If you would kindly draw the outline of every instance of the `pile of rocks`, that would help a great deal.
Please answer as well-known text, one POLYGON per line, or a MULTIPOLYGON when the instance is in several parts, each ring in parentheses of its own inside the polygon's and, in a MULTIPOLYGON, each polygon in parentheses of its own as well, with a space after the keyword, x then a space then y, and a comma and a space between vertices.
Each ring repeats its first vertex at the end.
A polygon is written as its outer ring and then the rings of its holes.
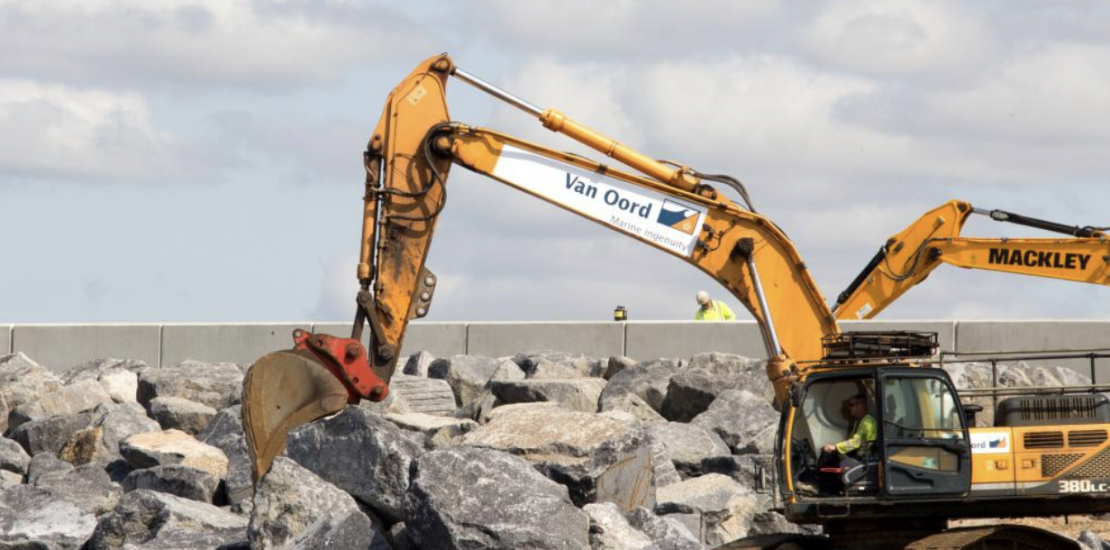
MULTIPOLYGON (((392 380, 389 397, 382 403, 363 403, 294 430, 269 474, 254 489, 241 423, 240 395, 245 365, 188 361, 171 367, 151 368, 139 361, 103 359, 79 365, 57 376, 20 353, 0 359, 0 547, 67 549, 320 548, 368 548, 383 550, 478 548, 549 549, 704 549, 751 535, 801 531, 770 510, 769 497, 753 490, 754 472, 770 461, 778 418, 769 404, 771 390, 762 361, 718 353, 642 362, 620 357, 601 360, 561 352, 537 351, 504 358, 411 356, 392 380)), ((962 367, 956 374, 974 382, 985 367, 962 367)))

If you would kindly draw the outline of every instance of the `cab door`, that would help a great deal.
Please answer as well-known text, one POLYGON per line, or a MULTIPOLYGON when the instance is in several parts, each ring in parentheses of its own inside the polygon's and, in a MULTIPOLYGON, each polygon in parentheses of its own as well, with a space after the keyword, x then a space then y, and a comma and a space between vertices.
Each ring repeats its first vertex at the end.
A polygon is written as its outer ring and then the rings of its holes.
POLYGON ((947 374, 941 369, 889 367, 880 372, 879 382, 883 408, 881 432, 883 454, 883 493, 888 497, 949 497, 966 495, 970 491, 971 471, 971 457, 967 425, 958 396, 947 374))

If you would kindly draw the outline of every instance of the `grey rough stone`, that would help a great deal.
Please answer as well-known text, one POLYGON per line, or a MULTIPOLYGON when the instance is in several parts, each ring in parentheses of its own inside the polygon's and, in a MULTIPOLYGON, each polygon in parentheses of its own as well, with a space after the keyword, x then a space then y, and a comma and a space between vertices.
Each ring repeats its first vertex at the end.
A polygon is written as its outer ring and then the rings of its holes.
POLYGON ((73 434, 90 426, 95 417, 95 413, 86 412, 74 415, 57 416, 26 422, 11 431, 10 438, 18 442, 30 456, 45 452, 56 455, 66 444, 73 434))
POLYGON ((27 422, 61 415, 68 416, 92 410, 101 405, 113 403, 112 399, 98 382, 90 380, 85 380, 66 386, 33 400, 28 401, 12 410, 8 419, 9 429, 15 430, 22 424, 27 422))
POLYGON ((4 548, 65 550, 81 548, 93 533, 97 523, 94 515, 81 509, 69 500, 51 490, 25 485, 20 485, 0 491, 0 547, 4 548))
POLYGON ((364 409, 349 406, 337 415, 302 426, 291 432, 287 439, 287 455, 305 468, 349 493, 392 522, 404 520, 403 510, 405 495, 409 485, 409 471, 412 460, 423 452, 423 446, 406 436, 402 430, 389 421, 364 409))
POLYGON ((123 489, 128 492, 143 489, 170 494, 191 500, 207 503, 213 503, 220 480, 208 472, 186 466, 174 465, 167 465, 131 471, 122 482, 123 489))
POLYGON ((456 410, 456 404, 455 395, 451 387, 445 380, 403 375, 394 375, 390 383, 390 394, 393 398, 403 401, 405 411, 441 416, 453 416, 456 410))
POLYGON ((629 524, 619 507, 611 503, 596 503, 587 505, 582 509, 590 518, 590 544, 591 550, 645 550, 653 547, 654 543, 645 534, 634 528, 629 524))
POLYGON ((597 415, 568 410, 544 403, 505 405, 494 410, 494 415, 489 423, 463 436, 459 444, 501 450, 523 457, 550 478, 568 486, 572 500, 579 506, 592 502, 614 502, 624 509, 651 504, 654 500, 651 441, 645 432, 631 424, 597 415))
POLYGON ((137 402, 138 373, 150 368, 146 363, 140 360, 103 358, 93 360, 73 367, 65 371, 61 376, 63 383, 68 384, 83 380, 93 380, 99 382, 116 403, 137 402))
POLYGON ((428 377, 446 380, 455 394, 456 406, 463 407, 472 402, 479 397, 483 388, 498 370, 499 363, 496 359, 473 355, 456 355, 451 357, 437 359, 429 366, 428 377))
POLYGON ((601 398, 602 402, 629 393, 635 394, 657 411, 661 410, 665 397, 670 378, 681 370, 681 363, 673 359, 661 359, 653 361, 641 362, 632 367, 627 368, 610 378, 601 398))
POLYGON ((750 454, 739 456, 720 456, 708 457, 703 460, 701 471, 705 474, 715 473, 728 476, 741 485, 753 492, 756 488, 756 478, 761 468, 765 472, 770 484, 770 469, 773 465, 773 455, 758 455, 750 454))
POLYGON ((244 375, 235 363, 210 363, 188 360, 176 365, 168 367, 147 369, 140 374, 137 398, 147 408, 151 400, 157 397, 178 397, 201 403, 218 410, 237 404, 240 400, 244 375))
POLYGON ((194 437, 177 430, 170 430, 163 432, 152 432, 137 434, 129 437, 120 443, 121 454, 133 468, 140 469, 170 465, 180 465, 192 467, 208 472, 218 478, 223 478, 228 472, 228 459, 221 449, 197 441, 194 437))
POLYGON ((112 481, 104 470, 95 465, 86 465, 79 467, 48 472, 36 477, 34 486, 51 490, 69 500, 85 511, 99 516, 113 509, 119 501, 122 492, 120 486, 112 481))
POLYGON ((528 379, 559 379, 583 377, 588 377, 596 368, 597 360, 584 355, 552 350, 535 350, 518 353, 511 360, 518 365, 528 379))
POLYGON ((405 375, 420 377, 427 377, 429 368, 436 358, 430 352, 424 351, 418 351, 417 353, 410 356, 406 362, 402 371, 405 375))
POLYGON ((313 524, 283 548, 290 550, 349 549, 392 550, 385 538, 366 515, 356 511, 337 515, 329 515, 313 524))
POLYGON ((1091 530, 1083 530, 1077 540, 1081 545, 1090 550, 1110 550, 1110 543, 1108 543, 1091 530))
POLYGON ((546 549, 588 549, 588 517, 571 503, 565 488, 545 478, 522 460, 494 450, 457 447, 428 452, 414 462, 411 488, 408 497, 406 530, 416 547, 428 550, 469 548, 537 550, 546 549))
POLYGON ((157 421, 162 429, 178 429, 194 436, 203 430, 217 413, 217 410, 206 405, 183 398, 166 396, 152 399, 149 404, 150 417, 157 421))
POLYGON ((728 390, 746 389, 764 396, 771 390, 769 382, 767 382, 763 360, 751 359, 735 355, 715 352, 695 355, 683 370, 672 377, 668 383, 667 394, 660 411, 663 416, 672 421, 688 422, 706 410, 721 393, 728 390))
POLYGON ((791 523, 780 513, 770 510, 763 510, 755 513, 751 520, 746 536, 777 534, 793 534, 816 535, 821 534, 821 527, 816 525, 804 525, 791 523))
POLYGON ((651 444, 654 482, 657 489, 671 484, 680 482, 682 478, 678 472, 674 463, 668 455, 666 446, 661 442, 652 437, 651 444))
POLYGON ((90 464, 97 464, 108 465, 121 458, 119 454, 108 449, 103 440, 103 429, 94 427, 81 430, 74 433, 59 452, 57 457, 75 466, 90 464))
POLYGON ((650 510, 640 507, 630 511, 625 515, 631 526, 646 534, 660 550, 701 550, 705 548, 697 536, 692 533, 684 526, 677 522, 669 521, 658 516, 650 510))
POLYGON ((115 453, 119 453, 120 442, 129 437, 136 434, 163 431, 158 422, 146 416, 145 410, 136 403, 126 403, 102 408, 96 412, 104 414, 92 423, 92 427, 100 427, 103 431, 103 440, 105 447, 115 453))
POLYGON ((747 536, 750 524, 754 515, 758 510, 758 500, 752 492, 729 477, 718 474, 708 474, 659 489, 657 495, 658 503, 656 507, 657 512, 664 514, 696 514, 700 521, 700 536, 703 543, 712 547, 719 546, 747 536))
POLYGON ((609 358, 606 364, 606 368, 602 375, 605 380, 609 380, 617 374, 628 368, 635 366, 638 362, 631 358, 624 356, 614 356, 609 358))
POLYGON ((645 428, 654 439, 660 442, 666 447, 668 456, 674 463, 677 469, 686 476, 696 476, 701 475, 701 464, 705 458, 715 456, 726 456, 730 454, 729 448, 719 436, 697 425, 674 422, 669 422, 649 426, 645 428))
POLYGON ((668 422, 668 421, 637 395, 633 393, 627 393, 600 402, 599 409, 602 412, 609 412, 622 411, 628 413, 636 422, 642 426, 647 426, 655 424, 668 422))
POLYGON ((311 540, 323 541, 335 536, 354 543, 340 548, 368 548, 376 531, 370 520, 360 509, 352 497, 337 487, 323 480, 291 460, 279 456, 257 487, 248 528, 248 536, 253 549, 272 549, 283 548, 297 538, 297 547, 312 548, 305 545, 311 540), (361 540, 350 541, 350 537, 361 537, 361 540))
POLYGON ((768 401, 762 397, 745 390, 729 390, 721 393, 717 400, 707 410, 696 417, 691 423, 702 427, 718 435, 735 454, 773 454, 779 419, 779 415, 768 401))
POLYGON ((451 418, 418 413, 387 413, 384 418, 405 430, 422 434, 425 448, 436 448, 448 445, 456 439, 478 427, 476 422, 469 419, 451 418))
POLYGON ((224 498, 228 504, 236 505, 249 500, 253 492, 252 467, 242 425, 241 404, 220 410, 204 430, 196 436, 198 441, 218 448, 224 452, 228 459, 228 470, 223 483, 224 498))
POLYGON ((544 402, 555 403, 567 409, 591 413, 597 411, 599 398, 606 384, 605 380, 593 378, 577 378, 573 379, 540 379, 492 381, 490 385, 491 392, 499 402, 506 404, 544 402))
POLYGON ((0 470, 0 491, 9 487, 23 484, 23 480, 24 476, 20 474, 7 470, 0 470))
POLYGON ((58 377, 20 352, 10 355, 0 356, 0 404, 4 405, 0 410, 0 432, 8 432, 8 418, 10 411, 25 403, 62 388, 62 382, 58 377))
POLYGON ((31 458, 18 443, 10 439, 0 438, 0 470, 4 470, 26 475, 31 458))
POLYGON ((41 453, 32 457, 28 465, 27 476, 27 482, 31 485, 35 485, 40 477, 51 472, 66 471, 71 470, 75 467, 67 462, 59 459, 53 455, 48 453, 41 453))
POLYGON ((115 550, 131 545, 144 549, 161 549, 176 548, 180 550, 209 549, 228 544, 233 544, 246 539, 247 519, 208 504, 182 498, 173 495, 140 489, 124 495, 114 510, 100 519, 89 542, 88 550, 115 550))

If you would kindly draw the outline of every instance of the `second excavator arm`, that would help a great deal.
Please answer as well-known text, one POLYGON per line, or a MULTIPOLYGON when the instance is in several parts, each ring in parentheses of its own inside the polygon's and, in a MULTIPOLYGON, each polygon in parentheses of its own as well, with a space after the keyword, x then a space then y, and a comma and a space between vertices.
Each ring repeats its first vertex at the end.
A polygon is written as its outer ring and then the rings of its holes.
POLYGON ((361 251, 357 275, 361 286, 352 338, 296 334, 296 349, 268 354, 250 368, 244 386, 243 417, 257 481, 284 447, 285 434, 297 425, 336 411, 361 399, 384 400, 408 322, 428 313, 437 278, 424 266, 437 219, 445 204, 448 173, 453 163, 519 189, 686 261, 717 280, 752 314, 761 329, 769 357, 767 372, 775 387, 776 408, 786 399, 792 383, 806 372, 806 362, 820 360, 822 336, 839 334, 836 322, 790 239, 773 223, 753 210, 740 183, 730 177, 705 175, 653 159, 605 137, 555 111, 539 109, 460 70, 446 54, 423 62, 391 93, 380 122, 368 144, 361 251), (449 77, 455 76, 536 117, 547 128, 572 138, 640 172, 629 173, 573 154, 559 152, 490 130, 449 122, 445 91, 449 77), (736 188, 747 204, 746 209, 719 195, 706 181, 715 181, 736 188), (369 348, 362 348, 363 326, 370 326, 369 348))
POLYGON ((1071 226, 998 210, 981 210, 964 201, 950 201, 925 214, 904 230, 892 236, 846 290, 840 294, 833 309, 838 320, 871 319, 910 289, 923 281, 938 265, 947 264, 970 269, 980 269, 1110 286, 1110 241, 1102 228, 1086 226, 1071 226), (1013 223, 1071 236, 1067 238, 970 238, 961 236, 962 227, 972 215, 983 215, 1000 222, 1013 223))

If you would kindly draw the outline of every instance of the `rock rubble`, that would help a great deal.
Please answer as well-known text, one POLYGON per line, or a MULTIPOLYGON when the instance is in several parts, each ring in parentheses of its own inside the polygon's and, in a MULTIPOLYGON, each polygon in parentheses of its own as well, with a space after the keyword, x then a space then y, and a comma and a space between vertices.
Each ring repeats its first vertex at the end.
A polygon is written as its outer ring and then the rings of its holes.
MULTIPOLYGON (((703 550, 753 535, 814 532, 792 524, 770 509, 769 496, 756 492, 755 475, 771 466, 778 415, 771 408, 762 361, 718 353, 640 362, 624 357, 600 358, 544 350, 497 358, 462 356, 437 358, 424 351, 402 361, 404 373, 395 375, 384 403, 351 407, 290 432, 286 451, 254 490, 241 420, 240 395, 244 369, 234 364, 191 361, 156 369, 134 360, 96 359, 57 376, 20 353, 0 359, 0 548, 161 550, 170 548, 275 549, 355 548, 376 550, 469 549, 703 550)), ((1083 383, 1082 376, 1066 369, 1000 367, 999 383, 1009 386, 1083 383)), ((946 365, 959 387, 989 386, 990 365, 946 365)), ((1089 533, 1080 541, 1094 549, 1107 546, 1089 533)))

